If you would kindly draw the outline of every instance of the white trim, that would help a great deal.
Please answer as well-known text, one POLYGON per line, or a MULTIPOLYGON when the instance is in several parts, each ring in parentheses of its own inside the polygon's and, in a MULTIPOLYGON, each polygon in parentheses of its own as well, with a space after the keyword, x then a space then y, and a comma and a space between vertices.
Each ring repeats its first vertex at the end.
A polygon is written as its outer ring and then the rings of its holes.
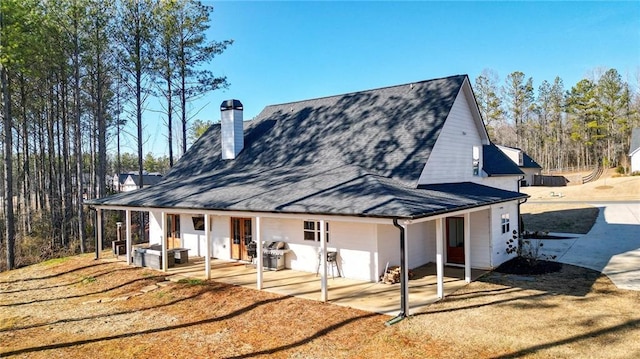
MULTIPOLYGON (((435 220, 448 217, 453 217, 463 215, 469 213, 480 211, 491 208, 491 205, 486 205, 484 206, 471 208, 452 212, 440 214, 413 220, 411 220, 412 225, 413 224, 435 220)), ((512 200, 515 201, 517 200, 512 200)))
POLYGON ((329 221, 368 223, 379 224, 388 224, 392 223, 392 218, 364 217, 344 215, 326 215, 309 213, 305 214, 293 214, 283 213, 261 212, 239 211, 226 211, 202 209, 185 209, 177 207, 164 208, 162 207, 135 207, 123 206, 101 205, 92 205, 95 209, 110 210, 121 210, 144 211, 150 212, 153 211, 172 211, 172 213, 189 214, 208 214, 218 216, 241 217, 245 218, 259 216, 266 218, 299 219, 307 220, 321 216, 329 221))

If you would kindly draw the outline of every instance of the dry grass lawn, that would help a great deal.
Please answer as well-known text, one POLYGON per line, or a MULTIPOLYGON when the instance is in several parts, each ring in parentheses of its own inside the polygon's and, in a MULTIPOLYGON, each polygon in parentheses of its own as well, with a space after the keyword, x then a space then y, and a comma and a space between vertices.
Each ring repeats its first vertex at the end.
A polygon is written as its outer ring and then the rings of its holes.
POLYGON ((176 357, 243 358, 255 357, 302 358, 565 358, 587 357, 628 358, 640 357, 640 313, 637 309, 640 293, 616 289, 607 278, 587 269, 568 266, 558 273, 532 277, 520 277, 493 273, 457 292, 445 300, 430 306, 428 311, 390 327, 383 325, 389 317, 347 308, 212 282, 165 283, 162 273, 147 269, 128 267, 122 263, 94 261, 91 254, 47 262, 0 274, 0 357, 50 358, 55 357, 150 358, 176 357))

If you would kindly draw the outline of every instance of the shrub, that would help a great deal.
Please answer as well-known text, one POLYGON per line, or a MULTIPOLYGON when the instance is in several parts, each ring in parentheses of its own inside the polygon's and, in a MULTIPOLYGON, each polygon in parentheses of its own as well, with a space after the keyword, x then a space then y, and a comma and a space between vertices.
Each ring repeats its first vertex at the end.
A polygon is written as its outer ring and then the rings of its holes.
MULTIPOLYGON (((514 229, 512 233, 513 237, 506 242, 507 246, 506 252, 509 254, 515 253, 517 257, 523 258, 533 265, 540 260, 555 260, 556 256, 554 255, 548 255, 540 252, 544 244, 541 239, 529 238, 524 237, 531 237, 525 233, 519 233, 514 229)), ((545 235, 548 233, 542 233, 545 235)))

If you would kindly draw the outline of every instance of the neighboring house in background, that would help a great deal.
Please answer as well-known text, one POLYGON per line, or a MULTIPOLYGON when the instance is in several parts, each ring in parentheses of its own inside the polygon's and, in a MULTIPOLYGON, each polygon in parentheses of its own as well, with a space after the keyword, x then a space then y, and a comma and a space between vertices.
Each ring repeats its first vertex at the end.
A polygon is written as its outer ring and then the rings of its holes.
MULTIPOLYGON (((235 99, 221 104, 221 123, 212 125, 175 165, 162 182, 152 187, 86 202, 97 210, 149 211, 150 215, 150 242, 162 245, 163 250, 173 246, 188 248, 192 255, 205 256, 207 274, 211 270, 208 264, 211 257, 228 260, 250 260, 248 248, 252 242, 284 241, 290 251, 285 257, 285 268, 314 273, 327 265, 319 253, 335 251, 342 275, 349 278, 376 282, 388 265, 399 265, 406 270, 432 262, 437 263, 438 295, 442 297, 443 264, 465 267, 465 279, 470 280, 471 268, 492 269, 514 256, 506 252, 507 242, 518 229, 519 203, 528 196, 518 192, 522 171, 491 143, 482 121, 468 77, 459 75, 450 77, 335 96, 268 106, 254 120, 243 122, 243 105, 235 99)), ((257 286, 261 289, 262 271, 257 270, 257 286)), ((258 250, 258 268, 262 265, 260 244, 258 250)), ((326 275, 320 279, 326 289, 326 275)))
POLYGON ((540 176, 542 167, 521 149, 498 145, 497 147, 513 161, 524 173, 524 177, 520 184, 523 186, 530 186, 534 184, 534 176, 540 176))
POLYGON ((632 131, 630 146, 629 156, 631 157, 631 173, 640 172, 640 128, 633 128, 632 131))
MULTIPOLYGON (((127 192, 135 190, 140 188, 140 177, 138 172, 132 172, 117 174, 113 176, 113 190, 116 192, 127 192)), ((158 173, 149 173, 145 171, 143 174, 143 186, 147 186, 154 185, 160 182, 163 177, 158 173)))

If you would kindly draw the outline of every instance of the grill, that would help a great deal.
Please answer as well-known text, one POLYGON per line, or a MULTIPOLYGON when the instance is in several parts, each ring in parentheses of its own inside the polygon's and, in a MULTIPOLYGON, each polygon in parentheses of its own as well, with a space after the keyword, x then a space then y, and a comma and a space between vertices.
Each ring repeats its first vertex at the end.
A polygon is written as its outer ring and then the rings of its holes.
POLYGON ((286 244, 283 242, 266 242, 263 247, 263 264, 264 268, 271 270, 279 270, 285 268, 285 256, 290 250, 286 248, 286 244))

